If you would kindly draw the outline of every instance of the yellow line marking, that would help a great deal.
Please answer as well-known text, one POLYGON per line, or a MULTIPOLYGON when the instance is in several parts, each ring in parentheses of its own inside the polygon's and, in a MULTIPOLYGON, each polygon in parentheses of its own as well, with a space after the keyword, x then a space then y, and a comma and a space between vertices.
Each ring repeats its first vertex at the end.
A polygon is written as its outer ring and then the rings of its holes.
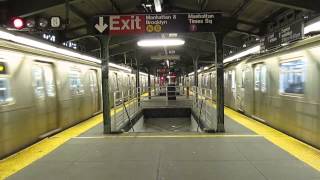
POLYGON ((60 146, 73 137, 79 135, 89 129, 97 125, 102 122, 102 114, 94 117, 88 120, 66 130, 51 137, 44 139, 33 145, 25 149, 24 149, 17 153, 12 155, 7 158, 0 161, 0 179, 4 179, 24 168, 29 165, 33 162, 41 158, 52 151, 60 146))
MULTIPOLYGON (((225 106, 224 110, 224 114, 230 117, 231 119, 253 131, 259 135, 261 135, 268 140, 279 147, 298 159, 309 165, 320 172, 320 150, 309 145, 275 129, 264 124, 258 121, 248 117, 229 108, 225 106)), ((212 107, 216 108, 216 104, 210 100, 206 100, 212 107)))
MULTIPOLYGON (((67 141, 74 137, 78 136, 84 132, 103 122, 103 118, 102 114, 100 114, 76 125, 57 134, 51 137, 46 138, 18 152, 0 161, 0 180, 2 180, 14 174, 22 169, 26 167, 35 161, 43 157, 65 143, 67 141)), ((120 107, 115 110, 116 114, 123 109, 120 107)), ((129 106, 136 101, 134 100, 130 102, 125 104, 129 106)), ((115 115, 114 114, 114 109, 111 110, 111 116, 115 115)), ((144 97, 146 93, 142 95, 144 97)))
MULTIPOLYGON (((229 108, 225 107, 224 113, 228 116, 233 120, 246 127, 250 129, 259 135, 261 135, 271 142, 287 152, 320 172, 320 150, 313 147, 307 144, 285 134, 264 124, 235 111, 229 108)), ((214 107, 216 107, 216 105, 210 101, 209 103, 214 107)))
POLYGON ((119 134, 121 135, 113 135, 97 136, 85 137, 79 136, 77 137, 73 137, 73 139, 101 139, 120 138, 215 138, 234 137, 240 137, 238 138, 245 137, 264 137, 260 135, 246 135, 220 134, 178 134, 171 135, 159 134, 143 134, 141 135, 137 133, 136 134, 132 133, 129 134, 125 135, 119 134))

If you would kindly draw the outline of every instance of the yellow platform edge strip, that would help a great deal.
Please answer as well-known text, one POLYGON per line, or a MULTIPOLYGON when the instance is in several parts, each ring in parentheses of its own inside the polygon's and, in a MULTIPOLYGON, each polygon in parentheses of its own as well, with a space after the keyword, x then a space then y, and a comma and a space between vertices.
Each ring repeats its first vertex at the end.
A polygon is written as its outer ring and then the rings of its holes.
POLYGON ((300 160, 317 170, 320 171, 320 150, 313 147, 305 143, 287 135, 262 123, 255 120, 233 110, 225 107, 225 115, 226 115, 235 121, 253 131, 259 135, 261 135, 269 141, 276 145, 290 154, 300 160))
MULTIPOLYGON (((103 121, 102 113, 98 115, 93 117, 76 125, 65 130, 51 137, 46 138, 18 152, 0 161, 0 180, 2 180, 14 174, 32 163, 37 160, 40 159, 60 146, 72 138, 78 136, 84 132, 94 127, 103 121)), ((112 109, 111 112, 111 117, 116 113, 121 112, 122 108, 112 109)), ((134 100, 126 104, 126 106, 131 106, 131 104, 135 102, 134 100)))
MULTIPOLYGON (((66 130, 54 136, 45 139, 7 158, 0 161, 0 179, 4 179, 15 173, 51 152, 63 144, 67 141, 77 136, 102 122, 102 116, 101 114, 92 118, 66 130)), ((320 171, 320 150, 317 149, 309 145, 291 137, 257 121, 239 113, 228 108, 225 108, 225 115, 229 116, 230 118, 255 132, 281 148, 300 160, 304 162, 319 171, 320 171)), ((211 105, 215 107, 215 103, 211 105)), ((176 136, 169 136, 172 137, 178 137, 176 136)))
MULTIPOLYGON (((320 171, 320 150, 305 143, 288 135, 277 130, 258 121, 254 119, 233 110, 225 106, 224 110, 224 114, 229 117, 236 122, 242 125, 267 139, 267 140, 276 145, 293 156, 317 170, 320 171)), ((211 101, 207 101, 212 107, 216 108, 216 104, 211 101)))

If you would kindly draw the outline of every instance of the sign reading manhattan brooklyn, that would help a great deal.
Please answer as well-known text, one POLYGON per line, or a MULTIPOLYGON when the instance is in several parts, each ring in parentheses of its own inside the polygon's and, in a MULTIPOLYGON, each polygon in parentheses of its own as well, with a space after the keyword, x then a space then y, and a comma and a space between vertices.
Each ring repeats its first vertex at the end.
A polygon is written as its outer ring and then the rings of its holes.
POLYGON ((130 34, 153 33, 184 33, 191 32, 214 32, 218 25, 217 21, 220 13, 212 12, 208 12, 204 13, 179 13, 175 14, 171 13, 167 14, 139 14, 117 15, 108 15, 98 16, 94 18, 94 26, 98 33, 103 34, 115 35, 118 34, 130 34))

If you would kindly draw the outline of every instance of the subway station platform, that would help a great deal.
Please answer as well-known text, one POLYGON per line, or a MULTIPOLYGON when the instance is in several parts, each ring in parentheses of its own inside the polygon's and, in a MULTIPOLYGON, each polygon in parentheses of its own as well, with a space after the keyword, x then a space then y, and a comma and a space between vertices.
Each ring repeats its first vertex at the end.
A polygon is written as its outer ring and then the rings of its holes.
MULTIPOLYGON (((278 180, 282 179, 299 180, 320 180, 320 151, 308 145, 230 109, 225 108, 225 125, 226 133, 220 134, 212 134, 187 130, 188 126, 182 119, 175 121, 170 120, 154 123, 151 129, 148 125, 147 132, 128 132, 120 134, 106 135, 102 134, 102 114, 94 117, 65 131, 44 140, 0 162, 0 179, 18 180, 83 179, 107 179, 118 180, 122 179, 143 180, 191 180, 195 179, 208 180, 216 179, 223 180, 246 180, 250 179, 259 180, 278 180), (181 128, 173 128, 180 125, 181 128)), ((211 111, 215 113, 214 104, 211 111)))

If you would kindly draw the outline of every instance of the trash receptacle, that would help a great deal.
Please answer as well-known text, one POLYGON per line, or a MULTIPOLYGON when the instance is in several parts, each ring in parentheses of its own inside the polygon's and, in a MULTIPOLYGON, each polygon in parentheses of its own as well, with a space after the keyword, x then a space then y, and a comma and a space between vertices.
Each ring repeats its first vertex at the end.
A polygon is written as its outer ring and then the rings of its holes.
POLYGON ((168 85, 167 89, 168 95, 168 100, 176 100, 176 88, 174 84, 170 84, 172 85, 168 85))

